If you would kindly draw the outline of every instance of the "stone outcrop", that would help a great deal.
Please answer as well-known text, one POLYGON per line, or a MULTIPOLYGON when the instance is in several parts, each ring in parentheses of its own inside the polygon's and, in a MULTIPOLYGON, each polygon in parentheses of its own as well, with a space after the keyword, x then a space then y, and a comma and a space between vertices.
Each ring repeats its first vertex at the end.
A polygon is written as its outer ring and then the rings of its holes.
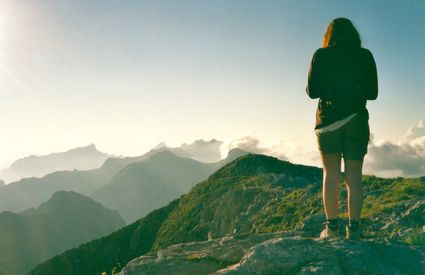
POLYGON ((323 240, 306 236, 306 232, 300 231, 285 231, 273 233, 229 236, 206 241, 175 244, 164 249, 144 255, 129 262, 120 274, 124 275, 143 274, 264 274, 308 274, 312 273, 325 274, 425 274, 425 247, 410 246, 400 242, 393 242, 383 239, 372 239, 361 241, 350 241, 343 238, 334 240, 323 240))
POLYGON ((282 237, 269 240, 250 248, 245 254, 239 263, 218 271, 217 274, 249 274, 253 273, 264 274, 269 274, 277 272, 281 274, 308 274, 312 273, 331 274, 423 274, 425 271, 424 251, 418 251, 404 244, 394 244, 378 241, 354 242, 343 239, 335 241, 327 241, 297 236, 288 238, 282 237))

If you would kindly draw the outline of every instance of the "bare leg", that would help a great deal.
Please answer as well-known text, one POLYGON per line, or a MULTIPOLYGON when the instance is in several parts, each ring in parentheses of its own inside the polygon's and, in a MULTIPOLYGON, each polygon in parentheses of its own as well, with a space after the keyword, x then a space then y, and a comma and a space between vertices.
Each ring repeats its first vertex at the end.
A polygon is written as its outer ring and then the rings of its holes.
POLYGON ((360 219, 363 201, 363 190, 362 173, 362 169, 363 161, 353 160, 344 160, 345 166, 345 173, 346 183, 348 191, 348 215, 351 220, 358 220, 360 219))
POLYGON ((323 170, 323 188, 322 193, 323 197, 323 201, 326 217, 328 219, 336 219, 338 215, 339 197, 339 188, 341 172, 341 156, 338 154, 322 154, 323 170))

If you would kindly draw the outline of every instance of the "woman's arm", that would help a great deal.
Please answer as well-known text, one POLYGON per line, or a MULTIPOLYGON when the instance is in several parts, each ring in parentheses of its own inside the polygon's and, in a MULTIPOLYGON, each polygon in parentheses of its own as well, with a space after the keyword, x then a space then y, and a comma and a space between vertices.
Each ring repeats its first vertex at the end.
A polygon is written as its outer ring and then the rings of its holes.
POLYGON ((377 71, 376 64, 373 56, 371 52, 367 50, 367 55, 366 80, 366 88, 365 86, 366 98, 368 100, 374 100, 377 98, 378 94, 378 88, 377 71))
POLYGON ((318 50, 317 49, 313 56, 311 62, 309 69, 308 77, 308 81, 306 89, 307 94, 311 99, 319 98, 320 96, 319 80, 318 75, 319 70, 318 69, 318 50))

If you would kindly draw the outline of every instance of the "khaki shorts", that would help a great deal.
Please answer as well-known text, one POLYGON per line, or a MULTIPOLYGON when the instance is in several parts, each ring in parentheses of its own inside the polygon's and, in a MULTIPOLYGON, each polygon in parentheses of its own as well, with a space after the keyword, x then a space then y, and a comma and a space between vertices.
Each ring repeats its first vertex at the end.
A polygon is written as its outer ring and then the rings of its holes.
POLYGON ((369 141, 370 131, 367 117, 361 115, 357 115, 343 126, 333 131, 321 133, 316 133, 317 140, 319 149, 322 154, 340 154, 345 159, 358 160, 362 160, 366 154, 369 141))

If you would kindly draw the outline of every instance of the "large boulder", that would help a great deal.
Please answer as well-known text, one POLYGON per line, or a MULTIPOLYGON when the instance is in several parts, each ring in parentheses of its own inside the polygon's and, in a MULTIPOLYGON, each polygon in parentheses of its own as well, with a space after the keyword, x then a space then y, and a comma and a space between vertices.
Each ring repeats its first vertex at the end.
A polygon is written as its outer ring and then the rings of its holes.
POLYGON ((120 274, 124 275, 157 273, 162 274, 307 274, 312 273, 329 274, 425 274, 425 247, 412 246, 399 242, 392 242, 382 239, 371 239, 357 242, 343 239, 325 240, 305 236, 303 231, 284 231, 275 233, 228 236, 199 242, 179 243, 157 251, 146 254, 129 262, 120 274))
POLYGON ((261 274, 307 274, 311 273, 330 274, 421 274, 425 272, 425 259, 424 254, 404 244, 393 244, 377 241, 356 242, 344 240, 327 241, 297 236, 289 238, 277 238, 266 241, 250 248, 245 254, 239 263, 218 271, 217 274, 250 274, 254 273, 261 274))

